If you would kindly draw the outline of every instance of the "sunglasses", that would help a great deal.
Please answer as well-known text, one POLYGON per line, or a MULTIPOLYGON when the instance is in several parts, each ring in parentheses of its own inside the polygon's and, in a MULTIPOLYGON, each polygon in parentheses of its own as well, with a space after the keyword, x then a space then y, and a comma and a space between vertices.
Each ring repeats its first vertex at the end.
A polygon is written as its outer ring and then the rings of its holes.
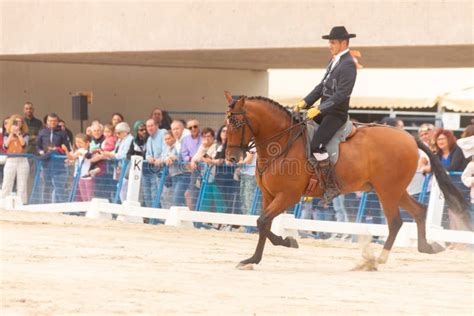
POLYGON ((139 133, 140 132, 146 131, 146 129, 142 128, 138 129, 139 133))
POLYGON ((192 129, 196 128, 196 129, 200 126, 196 125, 195 125, 188 127, 188 129, 192 129))

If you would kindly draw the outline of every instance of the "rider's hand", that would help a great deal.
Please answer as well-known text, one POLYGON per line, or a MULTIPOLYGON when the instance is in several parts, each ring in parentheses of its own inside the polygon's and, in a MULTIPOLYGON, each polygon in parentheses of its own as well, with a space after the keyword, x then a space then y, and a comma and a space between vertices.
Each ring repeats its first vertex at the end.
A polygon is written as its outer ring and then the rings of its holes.
POLYGON ((303 100, 298 101, 293 107, 293 111, 295 112, 298 112, 303 109, 307 106, 306 102, 303 100))
POLYGON ((313 118, 320 114, 321 112, 318 107, 311 107, 306 113, 308 118, 312 119, 313 118))

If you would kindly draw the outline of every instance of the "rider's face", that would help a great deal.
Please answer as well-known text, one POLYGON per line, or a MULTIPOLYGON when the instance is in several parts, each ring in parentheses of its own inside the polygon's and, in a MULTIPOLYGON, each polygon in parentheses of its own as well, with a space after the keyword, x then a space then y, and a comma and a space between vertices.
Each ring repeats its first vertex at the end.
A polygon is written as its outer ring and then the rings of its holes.
POLYGON ((329 50, 330 50, 332 55, 334 56, 343 51, 347 48, 347 41, 343 40, 339 40, 335 39, 337 40, 329 40, 329 50))

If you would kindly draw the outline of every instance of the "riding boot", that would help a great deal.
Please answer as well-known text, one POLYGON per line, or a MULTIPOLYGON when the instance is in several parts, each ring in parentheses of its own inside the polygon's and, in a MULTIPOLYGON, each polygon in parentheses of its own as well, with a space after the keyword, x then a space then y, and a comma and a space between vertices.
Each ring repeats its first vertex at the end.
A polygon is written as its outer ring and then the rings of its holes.
POLYGON ((326 207, 330 204, 332 200, 340 194, 340 190, 337 182, 335 174, 334 169, 331 164, 329 157, 325 159, 318 161, 318 178, 320 186, 323 191, 323 196, 319 202, 317 206, 326 207))

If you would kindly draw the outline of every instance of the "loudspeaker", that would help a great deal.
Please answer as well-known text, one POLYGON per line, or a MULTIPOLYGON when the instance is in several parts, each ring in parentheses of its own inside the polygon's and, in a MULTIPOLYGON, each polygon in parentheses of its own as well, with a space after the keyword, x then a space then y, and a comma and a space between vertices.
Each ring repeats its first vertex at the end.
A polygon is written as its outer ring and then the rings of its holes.
POLYGON ((72 99, 72 119, 75 120, 88 120, 88 107, 87 96, 83 96, 81 95, 79 96, 73 96, 72 99))

